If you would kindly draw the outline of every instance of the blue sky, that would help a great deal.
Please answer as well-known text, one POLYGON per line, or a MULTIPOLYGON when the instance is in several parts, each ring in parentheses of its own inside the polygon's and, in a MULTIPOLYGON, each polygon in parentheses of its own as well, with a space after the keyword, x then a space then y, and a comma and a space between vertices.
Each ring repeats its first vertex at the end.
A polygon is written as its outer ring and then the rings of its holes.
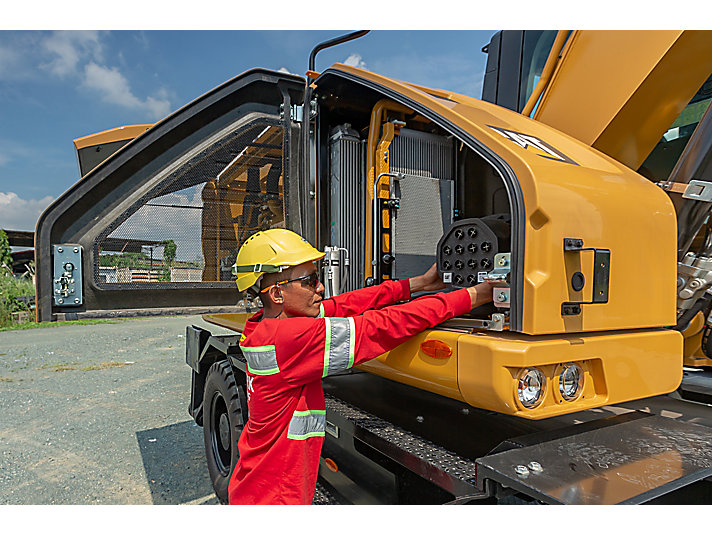
MULTIPOLYGON (((283 69, 302 75, 306 71, 309 53, 315 44, 346 32, 339 30, 295 31, 24 31, 0 30, 0 229, 32 230, 41 211, 80 177, 72 142, 75 138, 121 125, 154 122, 219 84, 252 67, 283 69)), ((317 57, 317 70, 322 70, 334 62, 344 62, 397 78, 432 87, 440 87, 476 97, 480 96, 486 55, 480 51, 495 31, 391 31, 379 30, 359 39, 322 52, 317 57)))

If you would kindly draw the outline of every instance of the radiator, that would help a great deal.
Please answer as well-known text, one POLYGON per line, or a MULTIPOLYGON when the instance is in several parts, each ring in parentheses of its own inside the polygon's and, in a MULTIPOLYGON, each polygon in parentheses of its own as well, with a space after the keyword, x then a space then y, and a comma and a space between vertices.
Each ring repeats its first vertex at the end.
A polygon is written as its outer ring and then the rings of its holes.
POLYGON ((363 144, 360 140, 358 133, 347 124, 333 128, 329 140, 330 174, 331 190, 330 194, 331 214, 331 245, 346 248, 349 254, 349 265, 346 277, 342 277, 345 291, 363 287, 365 216, 365 179, 363 155, 363 144))
POLYGON ((403 128, 390 146, 390 172, 399 172, 405 175, 397 184, 400 196, 400 208, 394 212, 391 222, 393 247, 392 252, 395 258, 394 277, 400 280, 424 273, 436 260, 436 249, 438 241, 451 224, 454 206, 454 174, 453 139, 403 128))

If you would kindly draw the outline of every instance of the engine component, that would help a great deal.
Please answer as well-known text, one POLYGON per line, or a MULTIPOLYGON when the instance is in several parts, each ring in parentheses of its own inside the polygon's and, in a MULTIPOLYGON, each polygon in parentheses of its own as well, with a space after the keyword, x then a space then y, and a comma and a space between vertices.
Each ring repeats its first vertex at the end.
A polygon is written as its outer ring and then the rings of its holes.
MULTIPOLYGON (((481 218, 464 219, 454 223, 438 242, 437 251, 438 272, 445 283, 451 284, 456 287, 466 287, 474 285, 485 280, 487 275, 496 268, 508 268, 509 258, 510 242, 510 228, 509 215, 499 214, 481 218)), ((508 291, 502 298, 508 300, 508 291)), ((508 283, 508 279, 500 281, 508 283)))
POLYGON ((712 258, 697 255, 689 251, 684 257, 682 261, 678 263, 678 278, 677 283, 678 295, 677 306, 679 314, 693 307, 694 303, 703 295, 706 290, 712 287, 712 258))
POLYGON ((334 247, 341 247, 348 250, 351 255, 350 262, 351 266, 342 281, 344 291, 360 288, 363 277, 363 251, 365 244, 363 229, 365 225, 364 217, 363 182, 364 170, 362 143, 359 138, 359 134, 349 123, 333 128, 329 140, 329 148, 331 187, 330 195, 331 203, 331 242, 334 247))
POLYGON ((392 231, 391 252, 395 259, 390 270, 394 279, 408 278, 425 272, 436 260, 435 244, 446 228, 451 224, 454 205, 454 145, 453 138, 402 128, 399 135, 395 136, 389 149, 389 170, 393 173, 401 173, 405 176, 393 184, 395 197, 400 199, 398 209, 392 210, 390 223, 392 231))
POLYGON ((349 272, 349 251, 341 247, 330 247, 328 246, 324 248, 325 255, 323 262, 325 293, 324 298, 329 298, 337 295, 343 292, 345 283, 348 278, 349 272), (342 263, 342 252, 344 259, 342 263))

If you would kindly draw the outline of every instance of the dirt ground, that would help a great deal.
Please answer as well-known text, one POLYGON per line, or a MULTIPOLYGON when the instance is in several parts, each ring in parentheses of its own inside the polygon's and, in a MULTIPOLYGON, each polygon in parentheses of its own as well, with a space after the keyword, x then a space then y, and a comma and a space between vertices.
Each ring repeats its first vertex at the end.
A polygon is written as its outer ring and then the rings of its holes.
MULTIPOLYGON (((209 479, 205 462, 202 428, 197 426, 187 413, 191 380, 190 369, 185 362, 185 327, 190 324, 206 327, 200 316, 187 317, 142 318, 113 324, 79 325, 21 331, 0 332, 0 451, 0 504, 217 504, 209 479)), ((228 332, 211 326, 215 333, 228 332)))

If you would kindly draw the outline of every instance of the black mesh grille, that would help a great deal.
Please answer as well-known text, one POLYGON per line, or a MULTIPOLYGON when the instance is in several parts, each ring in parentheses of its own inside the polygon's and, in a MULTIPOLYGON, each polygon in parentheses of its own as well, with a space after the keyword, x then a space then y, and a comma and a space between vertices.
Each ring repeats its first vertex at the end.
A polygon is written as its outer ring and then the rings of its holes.
POLYGON ((234 280, 231 270, 239 247, 248 237, 257 231, 285 225, 285 208, 283 167, 283 128, 277 120, 260 119, 224 136, 204 148, 197 148, 175 163, 175 169, 132 205, 102 233, 96 244, 95 280, 103 287, 138 289, 149 283, 154 287, 183 287, 187 284, 214 284, 234 280))

